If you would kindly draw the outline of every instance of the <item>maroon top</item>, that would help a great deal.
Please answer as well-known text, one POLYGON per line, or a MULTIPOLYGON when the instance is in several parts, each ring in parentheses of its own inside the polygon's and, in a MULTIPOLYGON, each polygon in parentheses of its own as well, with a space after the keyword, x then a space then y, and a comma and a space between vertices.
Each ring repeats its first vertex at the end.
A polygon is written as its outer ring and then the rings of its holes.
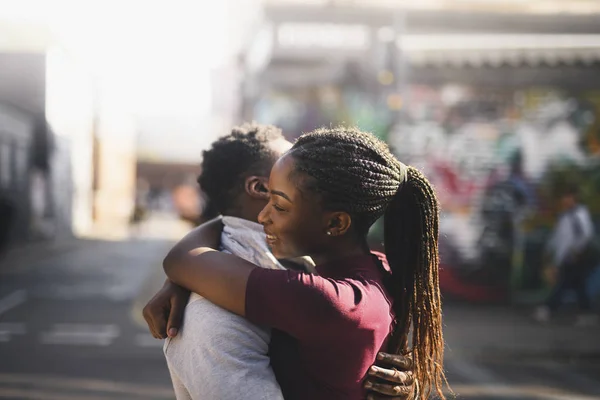
POLYGON ((362 381, 389 333, 392 321, 391 300, 383 284, 387 264, 383 255, 367 255, 357 257, 340 259, 317 267, 318 275, 295 271, 275 270, 256 268, 250 274, 247 285, 246 302, 246 317, 254 323, 274 327, 270 347, 271 362, 285 399, 338 400, 363 400, 367 396, 362 387, 362 381))

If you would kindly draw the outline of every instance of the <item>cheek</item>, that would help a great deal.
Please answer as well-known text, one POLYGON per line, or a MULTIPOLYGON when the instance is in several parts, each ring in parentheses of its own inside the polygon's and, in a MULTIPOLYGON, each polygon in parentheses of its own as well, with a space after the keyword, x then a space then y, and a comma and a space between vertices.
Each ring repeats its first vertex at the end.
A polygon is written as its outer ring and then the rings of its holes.
POLYGON ((298 224, 293 216, 286 213, 281 213, 275 212, 271 214, 271 219, 278 232, 279 236, 291 239, 295 239, 298 234, 298 224))
POLYGON ((301 244, 297 242, 303 238, 302 228, 295 216, 288 213, 273 212, 270 216, 271 226, 275 234, 282 240, 281 244, 287 248, 294 248, 301 244))
POLYGON ((305 254, 313 250, 318 247, 321 240, 322 239, 319 225, 316 224, 305 217, 304 218, 298 219, 289 224, 285 234, 289 239, 289 245, 299 252, 305 254))

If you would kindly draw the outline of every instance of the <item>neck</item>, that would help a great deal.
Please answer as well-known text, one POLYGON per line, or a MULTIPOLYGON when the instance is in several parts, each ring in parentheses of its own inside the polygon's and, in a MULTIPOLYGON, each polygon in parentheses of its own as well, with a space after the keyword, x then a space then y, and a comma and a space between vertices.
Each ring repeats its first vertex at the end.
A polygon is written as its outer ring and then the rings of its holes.
POLYGON ((248 197, 246 198, 240 198, 234 203, 235 205, 222 214, 226 215, 239 218, 258 223, 258 216, 259 214, 265 206, 267 202, 261 201, 256 201, 248 197))
POLYGON ((370 254, 370 250, 365 238, 357 239, 343 238, 332 238, 331 241, 327 248, 317 254, 310 255, 316 265, 320 265, 334 261, 338 259, 357 256, 362 256, 370 254))
POLYGON ((565 212, 569 212, 575 209, 576 209, 577 205, 577 203, 575 203, 570 205, 565 208, 565 212))
POLYGON ((230 210, 232 211, 224 211, 223 214, 225 216, 235 217, 253 222, 258 223, 258 219, 257 218, 258 214, 253 214, 236 211, 230 210))

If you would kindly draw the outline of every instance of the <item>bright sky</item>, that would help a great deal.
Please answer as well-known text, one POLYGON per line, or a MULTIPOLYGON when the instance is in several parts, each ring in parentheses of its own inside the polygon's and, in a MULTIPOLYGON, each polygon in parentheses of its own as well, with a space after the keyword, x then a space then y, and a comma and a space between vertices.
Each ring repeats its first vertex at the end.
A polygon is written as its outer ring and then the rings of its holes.
MULTIPOLYGON (((96 78, 98 87, 104 96, 137 116, 142 130, 141 145, 159 150, 174 143, 174 135, 180 138, 190 137, 198 142, 198 130, 206 131, 211 92, 209 76, 210 69, 227 60, 239 44, 239 31, 234 30, 240 18, 248 18, 248 8, 255 8, 253 0, 18 0, 0 0, 0 19, 12 21, 37 22, 47 24, 67 49, 83 62, 96 78)), ((199 152, 194 147, 193 152, 197 161, 199 152)), ((192 157, 191 151, 184 158, 192 157)))

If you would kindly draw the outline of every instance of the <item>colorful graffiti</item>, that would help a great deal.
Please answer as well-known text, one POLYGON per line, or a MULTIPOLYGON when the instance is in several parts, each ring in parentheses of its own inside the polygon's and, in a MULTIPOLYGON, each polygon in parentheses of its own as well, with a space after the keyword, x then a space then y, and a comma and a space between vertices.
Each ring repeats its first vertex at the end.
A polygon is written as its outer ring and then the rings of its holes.
MULTIPOLYGON (((393 127, 394 113, 380 93, 371 93, 360 85, 341 84, 265 92, 254 108, 254 116, 258 121, 280 125, 291 139, 316 127, 342 124, 358 126, 387 140, 401 160, 421 168, 434 183, 442 204, 441 236, 440 243, 443 267, 441 280, 445 293, 474 301, 504 299, 514 290, 534 290, 542 287, 543 249, 557 216, 556 201, 559 188, 565 182, 581 182, 583 198, 597 220, 600 215, 600 92, 571 94, 554 88, 497 89, 450 85, 438 87, 411 85, 404 103, 402 122, 393 127)), ((382 243, 382 227, 377 223, 371 233, 371 244, 376 247, 382 243)))
POLYGON ((510 289, 534 289, 541 286, 542 250, 556 216, 556 194, 563 182, 581 182, 584 198, 595 216, 599 216, 600 182, 600 92, 573 96, 551 89, 508 91, 449 86, 438 88, 415 86, 410 89, 410 102, 406 113, 408 121, 394 128, 387 138, 401 160, 421 168, 435 184, 442 204, 441 241, 443 276, 446 291, 464 298, 476 300, 506 297, 510 289))

